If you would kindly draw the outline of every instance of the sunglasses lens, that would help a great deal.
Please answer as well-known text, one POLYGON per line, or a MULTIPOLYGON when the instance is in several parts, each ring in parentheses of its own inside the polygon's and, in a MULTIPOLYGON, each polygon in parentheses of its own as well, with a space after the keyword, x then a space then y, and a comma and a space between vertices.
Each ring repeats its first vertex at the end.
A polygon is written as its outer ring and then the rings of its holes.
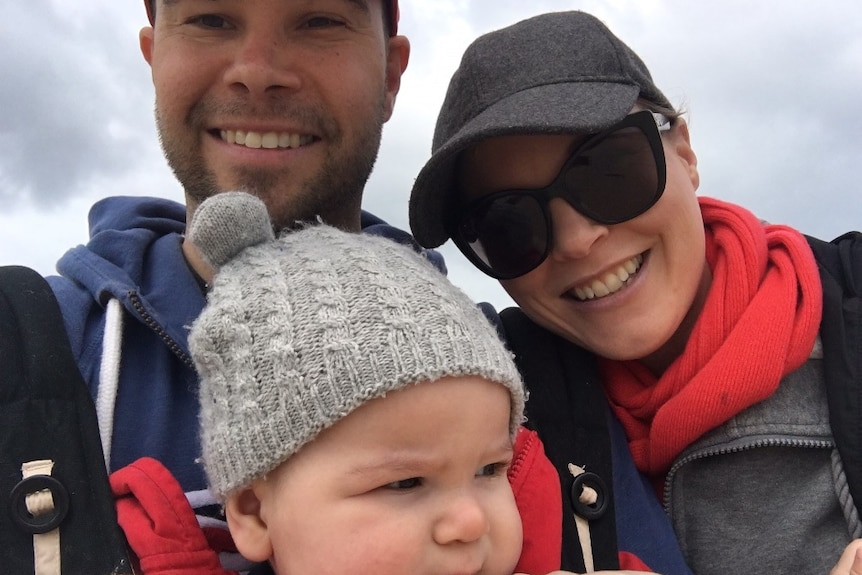
POLYGON ((565 170, 564 180, 565 196, 570 203, 587 216, 606 224, 620 223, 642 214, 654 204, 660 195, 659 177, 656 158, 646 134, 638 127, 627 127, 615 131, 598 141, 589 143, 574 156, 565 170))
POLYGON ((660 136, 653 113, 638 112, 629 116, 614 128, 588 139, 568 160, 555 180, 545 188, 503 191, 488 196, 469 207, 453 235, 460 249, 484 272, 498 279, 511 279, 527 273, 541 264, 549 253, 551 239, 549 216, 546 212, 546 205, 552 198, 562 197, 577 211, 601 224, 618 224, 639 216, 655 204, 663 192, 665 183, 665 163, 660 136))
POLYGON ((484 266, 486 272, 499 279, 506 279, 525 274, 540 264, 546 255, 548 236, 547 224, 542 207, 536 199, 521 193, 495 195, 471 211, 462 222, 459 232, 462 249, 468 249, 484 266))

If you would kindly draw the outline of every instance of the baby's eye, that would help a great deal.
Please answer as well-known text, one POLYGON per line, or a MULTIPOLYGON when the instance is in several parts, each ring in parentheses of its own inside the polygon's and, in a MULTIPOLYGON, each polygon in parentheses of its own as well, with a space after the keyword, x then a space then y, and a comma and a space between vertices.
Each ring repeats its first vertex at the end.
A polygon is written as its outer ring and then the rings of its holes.
POLYGON ((497 462, 490 464, 486 465, 479 469, 477 473, 477 477, 491 477, 499 475, 503 475, 506 473, 508 466, 508 462, 497 462))
POLYGON ((405 479, 392 482, 386 485, 385 488, 395 490, 405 490, 414 489, 422 485, 422 479, 414 477, 414 478, 405 479))

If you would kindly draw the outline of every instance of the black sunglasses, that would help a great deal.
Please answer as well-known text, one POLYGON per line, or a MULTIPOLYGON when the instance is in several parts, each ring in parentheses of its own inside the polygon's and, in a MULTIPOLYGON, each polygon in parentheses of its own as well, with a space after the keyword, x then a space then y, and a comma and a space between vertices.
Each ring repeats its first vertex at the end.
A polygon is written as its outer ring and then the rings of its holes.
POLYGON ((551 184, 539 189, 512 189, 492 193, 462 207, 449 220, 449 231, 454 242, 466 257, 483 272, 497 279, 510 279, 526 274, 540 265, 550 253, 554 241, 548 204, 552 198, 561 197, 583 215, 601 224, 618 224, 632 219, 644 213, 658 201, 665 188, 666 168, 660 133, 671 129, 671 122, 663 115, 645 110, 628 115, 616 125, 587 139, 569 158, 551 184))

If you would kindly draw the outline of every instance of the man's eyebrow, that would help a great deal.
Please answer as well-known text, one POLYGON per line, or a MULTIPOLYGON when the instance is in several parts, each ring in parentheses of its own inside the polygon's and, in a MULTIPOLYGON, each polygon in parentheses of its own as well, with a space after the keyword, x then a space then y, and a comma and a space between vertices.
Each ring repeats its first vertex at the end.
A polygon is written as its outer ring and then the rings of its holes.
MULTIPOLYGON (((367 0, 344 0, 349 3, 354 5, 363 11, 367 13, 370 11, 370 8, 367 0)), ((381 0, 382 3, 387 0, 381 0)))
MULTIPOLYGON (((367 14, 371 9, 368 4, 368 0, 344 0, 342 1, 348 4, 351 4, 357 8, 358 8, 367 14)), ((169 6, 180 3, 184 0, 154 0, 156 3, 161 2, 163 6, 169 6)), ((211 2, 215 3, 220 0, 208 0, 211 2)), ((382 6, 383 10, 387 10, 386 6, 382 6)), ((385 2, 387 0, 381 0, 381 2, 385 2)))
MULTIPOLYGON (((367 0, 343 0, 344 2, 352 5, 358 8, 364 12, 369 14, 370 10, 369 4, 367 0)), ((184 0, 155 0, 156 2, 160 1, 163 6, 169 6, 179 4, 184 0)), ((208 0, 211 2, 215 3, 220 0, 208 0)), ((385 5, 382 9, 386 10, 385 5)), ((381 0, 382 2, 387 0, 381 0)))
MULTIPOLYGON (((370 14, 370 6, 368 0, 342 0, 342 3, 352 6, 360 10, 365 14, 370 14)), ((387 13, 387 9, 383 5, 382 7, 385 15, 387 13)), ((389 0, 379 0, 382 2, 385 2, 389 0)), ((315 3, 312 0, 311 4, 315 3)))
MULTIPOLYGON (((183 2, 183 0, 154 0, 158 3, 159 2, 164 6, 168 7, 174 5, 179 4, 183 2)), ((209 0, 210 2, 215 3, 219 2, 219 0, 209 0)))

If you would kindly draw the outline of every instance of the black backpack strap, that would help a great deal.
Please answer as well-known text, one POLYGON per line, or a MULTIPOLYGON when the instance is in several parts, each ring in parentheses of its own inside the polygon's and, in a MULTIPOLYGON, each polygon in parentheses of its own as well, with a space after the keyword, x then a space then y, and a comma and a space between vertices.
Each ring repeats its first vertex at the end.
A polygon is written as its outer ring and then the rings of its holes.
POLYGON ((862 517, 862 232, 849 232, 829 242, 807 237, 818 263, 823 289, 823 316, 820 329, 824 360, 824 370, 831 427, 838 451, 841 456, 851 495, 862 517))
POLYGON ((611 446, 608 425, 608 405, 602 389, 594 356, 533 323, 519 308, 509 308, 499 313, 507 340, 530 393, 526 405, 526 426, 537 431, 544 445, 546 453, 560 476, 563 498, 563 530, 562 569, 577 572, 585 572, 584 562, 573 513, 578 509, 581 516, 589 520, 595 570, 619 570, 619 563, 612 486, 611 446), (569 463, 578 465, 591 474, 586 480, 588 485, 599 490, 599 502, 586 508, 576 500, 580 492, 568 467, 569 463), (577 491, 573 499, 573 486, 577 491))
POLYGON ((132 573, 124 538, 116 520, 116 514, 103 457, 94 405, 71 352, 59 307, 47 282, 33 270, 17 266, 0 267, 0 502, 0 564, 4 573, 32 573, 34 569, 33 534, 60 528, 61 573, 132 573), (25 496, 44 489, 50 490, 54 503, 54 511, 34 516, 27 511, 25 496), (22 463, 48 459, 54 463, 51 472, 22 480, 22 463))

